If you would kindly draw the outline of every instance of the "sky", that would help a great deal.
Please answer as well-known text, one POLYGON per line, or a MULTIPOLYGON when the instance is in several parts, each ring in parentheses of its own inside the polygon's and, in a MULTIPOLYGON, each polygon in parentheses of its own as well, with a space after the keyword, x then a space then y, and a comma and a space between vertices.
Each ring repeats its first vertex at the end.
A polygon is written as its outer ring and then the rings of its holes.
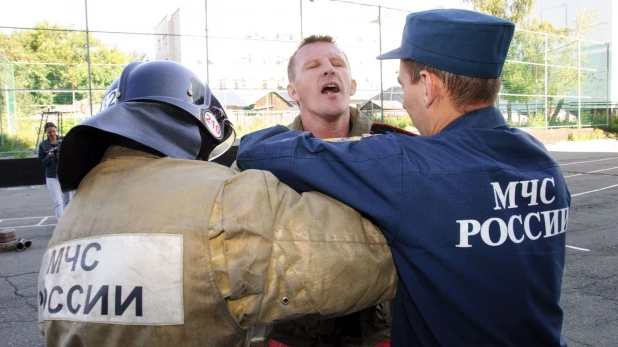
MULTIPOLYGON (((88 0, 89 26, 91 30, 129 31, 141 32, 149 31, 161 20, 163 13, 173 13, 176 8, 184 6, 203 8, 206 1, 209 7, 219 8, 226 7, 233 9, 242 9, 255 8, 258 14, 291 7, 299 8, 299 1, 289 0, 177 0, 173 1, 165 0, 88 0)), ((11 8, 0 12, 0 26, 31 27, 36 22, 46 19, 56 23, 73 24, 76 29, 85 29, 85 0, 23 0, 12 2, 11 8)), ((353 4, 351 3, 365 4, 414 11, 439 7, 454 7, 461 8, 465 6, 461 0, 431 0, 425 1, 403 0, 315 0, 311 1, 303 0, 303 6, 319 6, 328 3, 353 4)))
MULTIPOLYGON (((168 15, 172 15, 179 8, 190 9, 182 21, 186 23, 193 21, 190 32, 197 36, 189 39, 203 46, 205 22, 205 3, 208 7, 209 47, 216 47, 217 39, 220 48, 216 51, 209 49, 209 59, 220 55, 237 70, 234 58, 242 58, 248 51, 260 58, 267 46, 258 41, 239 40, 233 38, 245 38, 248 34, 281 33, 294 35, 291 42, 283 43, 288 48, 282 49, 286 56, 300 40, 302 26, 303 36, 310 34, 328 34, 334 36, 339 44, 350 56, 367 57, 367 61, 360 61, 352 67, 357 79, 379 69, 375 60, 378 32, 377 25, 373 24, 377 18, 378 5, 382 5, 381 53, 398 47, 401 41, 401 34, 407 13, 436 8, 471 8, 461 0, 195 0, 14 0, 0 12, 0 32, 7 32, 15 28, 32 28, 36 23, 46 20, 52 23, 84 30, 88 27, 95 37, 105 44, 116 47, 125 52, 145 53, 148 59, 155 59, 156 43, 155 28, 168 15), (302 25, 300 18, 301 2, 303 13, 302 25)), ((556 17, 558 27, 565 24, 567 15, 570 23, 575 16, 572 12, 582 6, 595 5, 604 16, 599 20, 600 24, 588 39, 599 41, 611 41, 618 36, 618 23, 612 23, 612 18, 618 18, 618 6, 607 7, 611 0, 536 0, 535 6, 545 19, 556 17)), ((383 74, 391 76, 398 68, 395 62, 384 63, 383 74)), ((612 91, 618 96, 618 77, 612 79, 612 91)), ((377 87, 368 79, 363 86, 372 90, 377 87)), ((618 55, 612 55, 612 65, 618 64, 618 55)))
MULTIPOLYGON (((217 33, 216 23, 225 32, 230 32, 253 25, 258 31, 267 25, 296 28, 300 27, 300 1, 287 0, 106 0, 30 0, 11 1, 10 10, 0 11, 0 27, 10 27, 29 28, 44 20, 85 31, 87 24, 90 31, 145 33, 153 33, 155 27, 167 14, 171 15, 180 7, 193 8, 196 12, 204 11, 205 1, 213 16, 209 16, 209 28, 217 33), (86 5, 88 13, 88 23, 86 23, 86 5)), ((462 0, 432 0, 424 1, 402 0, 312 0, 302 0, 303 16, 311 16, 333 27, 345 27, 352 20, 357 20, 361 13, 377 14, 377 7, 361 6, 354 4, 380 5, 389 8, 400 9, 412 12, 438 7, 451 8, 466 8, 462 0)), ((125 51, 141 51, 151 55, 154 49, 153 38, 142 35, 94 34, 102 41, 116 46, 125 51)), ((388 15, 389 10, 384 8, 382 13, 388 15)), ((354 26, 350 25, 349 30, 355 30, 354 26)))

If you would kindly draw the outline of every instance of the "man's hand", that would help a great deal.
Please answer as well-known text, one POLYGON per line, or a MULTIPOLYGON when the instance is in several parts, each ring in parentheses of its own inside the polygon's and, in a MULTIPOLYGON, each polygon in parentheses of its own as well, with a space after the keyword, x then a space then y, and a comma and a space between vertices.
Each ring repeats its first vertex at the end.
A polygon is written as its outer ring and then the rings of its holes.
POLYGON ((54 155, 53 150, 51 150, 48 152, 48 156, 51 158, 54 158, 55 157, 55 153, 54 155))

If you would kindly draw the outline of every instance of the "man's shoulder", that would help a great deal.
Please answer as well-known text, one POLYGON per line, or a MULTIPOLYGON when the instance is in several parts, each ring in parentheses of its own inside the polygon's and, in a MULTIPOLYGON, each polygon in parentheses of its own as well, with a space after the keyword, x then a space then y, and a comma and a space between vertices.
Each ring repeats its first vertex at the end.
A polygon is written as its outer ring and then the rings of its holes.
POLYGON ((302 123, 301 115, 299 113, 293 120, 291 124, 287 125, 288 128, 292 130, 298 130, 302 131, 303 130, 302 123))
POLYGON ((350 136, 357 136, 370 133, 372 122, 369 118, 364 115, 358 108, 350 106, 350 120, 352 126, 350 130, 350 136))

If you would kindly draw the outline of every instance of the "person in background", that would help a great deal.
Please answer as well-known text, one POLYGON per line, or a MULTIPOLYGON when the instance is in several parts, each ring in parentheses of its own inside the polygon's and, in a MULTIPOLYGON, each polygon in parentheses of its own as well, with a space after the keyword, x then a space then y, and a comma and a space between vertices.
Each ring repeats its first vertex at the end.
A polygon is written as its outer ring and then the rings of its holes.
POLYGON ((57 169, 60 145, 63 139, 57 134, 57 126, 52 122, 47 122, 44 127, 44 132, 47 138, 40 143, 38 147, 38 158, 45 169, 46 185, 53 199, 55 215, 58 220, 62 216, 63 212, 70 200, 71 196, 71 192, 63 193, 62 191, 57 176, 57 169))
POLYGON ((421 136, 414 136, 393 132, 352 141, 326 142, 306 132, 298 132, 279 126, 246 135, 241 141, 237 158, 238 168, 268 170, 299 192, 320 191, 345 203, 371 218, 381 229, 389 242, 399 276, 391 339, 392 346, 566 346, 566 339, 561 334, 563 315, 560 298, 565 259, 565 243, 571 197, 559 164, 539 141, 522 130, 509 127, 496 104, 501 83, 500 78, 515 29, 514 22, 467 10, 441 9, 408 14, 400 47, 377 58, 400 59, 399 79, 403 92, 403 105, 421 136))

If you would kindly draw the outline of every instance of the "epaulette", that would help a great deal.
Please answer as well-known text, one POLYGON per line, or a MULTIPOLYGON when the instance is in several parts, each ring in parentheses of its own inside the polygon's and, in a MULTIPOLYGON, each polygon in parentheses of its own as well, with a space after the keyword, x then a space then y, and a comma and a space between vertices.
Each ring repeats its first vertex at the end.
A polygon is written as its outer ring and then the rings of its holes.
POLYGON ((369 134, 362 134, 361 136, 357 136, 338 138, 325 138, 322 140, 329 142, 343 142, 358 141, 362 138, 364 138, 370 136, 369 134))
POLYGON ((381 134, 385 134, 389 132, 393 132, 412 136, 418 136, 418 134, 411 132, 406 130, 389 124, 376 122, 373 122, 370 130, 370 134, 374 135, 381 134))

